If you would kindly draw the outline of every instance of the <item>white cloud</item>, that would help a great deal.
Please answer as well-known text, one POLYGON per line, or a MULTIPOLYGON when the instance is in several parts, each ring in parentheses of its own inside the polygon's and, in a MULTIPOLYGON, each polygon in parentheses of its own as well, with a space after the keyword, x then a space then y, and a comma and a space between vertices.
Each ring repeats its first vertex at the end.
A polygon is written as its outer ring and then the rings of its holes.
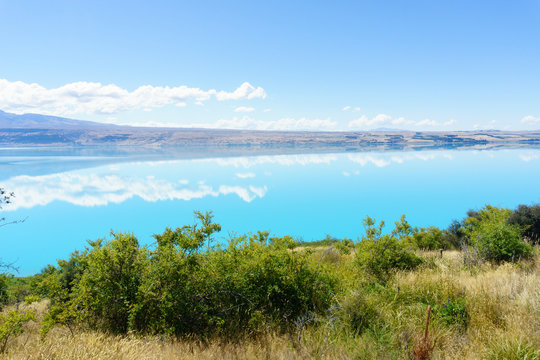
POLYGON ((184 127, 215 128, 216 129, 233 129, 268 130, 289 130, 293 131, 298 130, 325 131, 336 130, 337 123, 328 119, 312 119, 302 118, 298 119, 288 118, 284 118, 277 120, 265 121, 261 120, 257 120, 248 116, 244 116, 242 117, 235 117, 232 119, 223 119, 216 121, 218 122, 203 124, 194 124, 180 125, 184 127))
POLYGON ((392 126, 393 127, 397 126, 402 127, 429 127, 434 128, 447 127, 455 124, 455 120, 452 119, 445 122, 440 122, 430 119, 426 119, 419 121, 407 120, 403 117, 393 118, 389 115, 385 114, 379 114, 372 118, 363 115, 356 119, 349 122, 348 125, 349 129, 366 130, 382 127, 392 126))
POLYGON ((144 178, 138 178, 114 175, 91 175, 72 173, 60 173, 51 175, 37 176, 17 176, 3 182, 3 186, 17 193, 17 201, 4 207, 7 212, 21 208, 30 208, 40 205, 46 205, 54 201, 61 201, 80 206, 101 206, 113 203, 120 203, 132 198, 138 197, 146 201, 153 202, 161 200, 188 200, 202 198, 208 196, 216 197, 222 195, 235 194, 248 203, 259 197, 263 197, 267 191, 267 187, 249 187, 221 185, 217 190, 203 182, 198 183, 197 187, 187 188, 187 182, 181 181, 174 183, 152 177, 144 178))
POLYGON ((259 87, 255 88, 250 84, 245 82, 233 92, 219 91, 213 89, 205 90, 185 86, 171 87, 145 85, 139 87, 131 92, 114 84, 104 85, 98 82, 74 82, 56 88, 48 89, 36 83, 29 84, 21 81, 12 82, 5 79, 0 79, 0 108, 6 111, 17 113, 32 112, 55 115, 86 114, 111 114, 134 109, 149 109, 167 105, 186 106, 187 100, 196 100, 199 105, 213 97, 219 100, 233 100, 265 98, 266 94, 263 88, 259 87))
POLYGON ((491 120, 490 122, 483 124, 475 124, 473 125, 473 129, 493 129, 497 122, 496 120, 491 120))
POLYGON ((413 121, 412 125, 417 126, 422 126, 439 127, 443 127, 450 126, 454 124, 455 124, 455 120, 452 119, 445 122, 440 122, 433 120, 429 119, 425 119, 414 123, 413 121))
POLYGON ((379 114, 374 117, 369 119, 365 114, 358 118, 349 122, 348 127, 356 129, 363 129, 377 127, 392 119, 391 116, 384 114, 379 114))
POLYGON ((415 124, 413 125, 418 126, 434 126, 436 125, 436 121, 428 119, 424 119, 424 120, 419 121, 415 124))
POLYGON ((347 111, 351 109, 351 106, 346 106, 341 110, 346 111, 347 111))
POLYGON ((455 119, 451 119, 447 121, 442 123, 442 126, 451 126, 455 124, 456 124, 456 120, 455 119))
POLYGON ((256 88, 247 82, 245 82, 233 92, 229 92, 221 91, 217 92, 216 97, 219 101, 226 100, 238 100, 245 99, 266 98, 266 94, 263 88, 259 87, 256 88))
POLYGON ((540 117, 536 117, 531 115, 527 115, 529 116, 526 116, 521 119, 521 123, 528 124, 540 124, 540 117))
POLYGON ((254 178, 256 175, 253 173, 239 173, 235 174, 236 176, 237 177, 241 179, 254 178))
POLYGON ((407 122, 403 117, 399 117, 399 118, 392 119, 391 124, 394 125, 400 125, 407 124, 407 122))
POLYGON ((193 123, 187 124, 167 123, 152 121, 141 123, 129 124, 133 126, 152 127, 171 127, 192 128, 215 129, 257 130, 294 131, 333 131, 338 130, 337 123, 328 119, 315 119, 299 118, 301 119, 286 118, 266 121, 262 120, 258 120, 246 115, 239 117, 235 117, 231 119, 222 119, 212 123, 193 123))
POLYGON ((250 107, 241 106, 234 109, 235 112, 252 112, 256 109, 252 107, 250 107))
POLYGON ((272 110, 269 108, 265 109, 264 108, 263 112, 269 112, 272 110))

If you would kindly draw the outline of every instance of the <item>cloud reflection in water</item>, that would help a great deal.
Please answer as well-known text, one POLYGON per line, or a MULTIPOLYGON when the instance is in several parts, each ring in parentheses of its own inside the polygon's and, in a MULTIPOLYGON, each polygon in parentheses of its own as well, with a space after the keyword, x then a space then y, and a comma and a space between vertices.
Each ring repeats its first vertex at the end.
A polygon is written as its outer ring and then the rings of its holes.
POLYGON ((102 206, 113 203, 120 203, 132 198, 137 197, 149 202, 153 202, 161 200, 188 200, 202 198, 208 196, 216 197, 222 195, 234 194, 246 202, 252 202, 256 197, 263 198, 267 191, 267 187, 220 185, 216 187, 200 183, 193 187, 189 187, 189 182, 185 180, 173 182, 152 177, 140 178, 128 176, 69 173, 59 173, 50 175, 36 176, 28 176, 24 175, 13 177, 2 183, 2 187, 9 189, 17 195, 17 201, 4 208, 8 211, 23 208, 30 208, 40 205, 46 205, 54 201, 62 201, 81 206, 102 206))

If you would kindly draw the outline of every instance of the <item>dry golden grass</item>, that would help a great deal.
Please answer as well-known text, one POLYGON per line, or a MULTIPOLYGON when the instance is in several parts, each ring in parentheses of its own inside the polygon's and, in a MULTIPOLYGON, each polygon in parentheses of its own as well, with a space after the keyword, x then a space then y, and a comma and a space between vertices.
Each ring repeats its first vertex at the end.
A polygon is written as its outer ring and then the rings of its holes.
MULTIPOLYGON (((462 253, 448 250, 441 258, 439 252, 426 252, 421 254, 429 264, 416 271, 399 273, 389 285, 386 295, 375 294, 371 301, 378 301, 377 308, 383 318, 386 329, 379 333, 356 335, 335 327, 332 323, 323 321, 291 336, 271 334, 238 343, 225 343, 217 340, 206 343, 195 340, 173 340, 169 338, 126 336, 113 336, 97 332, 77 330, 73 335, 66 328, 56 328, 41 342, 39 335, 39 319, 27 325, 27 331, 9 344, 8 353, 0 355, 0 359, 314 359, 411 359, 416 338, 424 331, 426 307, 418 302, 410 301, 411 297, 425 297, 439 303, 456 296, 465 296, 470 317, 466 329, 441 325, 434 316, 428 335, 435 342, 431 359, 527 359, 540 360, 540 258, 536 256, 535 262, 516 264, 491 265, 487 264, 474 268, 464 267, 462 253)), ((343 256, 344 262, 329 261, 327 265, 336 267, 337 271, 347 271, 351 257, 343 256)), ((47 304, 43 302, 31 305, 41 314, 45 312, 47 304)), ((352 284, 352 278, 347 283, 352 284)))
POLYGON ((515 357, 526 359, 540 359, 540 263, 537 258, 535 262, 516 264, 507 263, 499 266, 487 264, 472 269, 464 267, 461 252, 444 252, 442 259, 436 253, 427 253, 423 256, 432 260, 436 266, 418 271, 399 274, 396 279, 396 286, 413 288, 417 291, 432 291, 437 284, 444 291, 440 296, 462 295, 467 297, 470 317, 468 329, 464 334, 439 330, 437 342, 438 346, 433 358, 442 359, 461 359, 508 358, 506 357, 491 356, 493 349, 505 344, 517 347, 529 347, 528 357, 515 357))
POLYGON ((6 358, 13 359, 285 359, 297 357, 295 353, 288 345, 286 339, 274 337, 257 341, 249 341, 240 345, 215 343, 205 344, 195 341, 173 341, 150 337, 140 338, 132 336, 114 336, 93 332, 83 332, 72 335, 64 330, 59 329, 53 332, 41 343, 36 337, 12 349, 11 353, 6 354, 6 358))

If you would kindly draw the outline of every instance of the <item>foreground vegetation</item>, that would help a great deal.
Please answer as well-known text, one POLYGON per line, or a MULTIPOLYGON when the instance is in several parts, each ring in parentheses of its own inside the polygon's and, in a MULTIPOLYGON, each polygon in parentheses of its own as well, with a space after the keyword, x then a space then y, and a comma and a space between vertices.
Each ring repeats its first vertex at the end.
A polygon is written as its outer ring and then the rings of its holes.
POLYGON ((360 242, 329 237, 318 243, 302 244, 288 237, 272 238, 265 232, 231 238, 226 245, 215 244, 213 237, 220 229, 209 213, 196 213, 196 224, 166 231, 155 236, 156 244, 150 248, 141 246, 132 234, 112 234, 112 241, 95 240, 85 249, 29 278, 0 277, 0 292, 4 309, 0 316, 0 356, 17 359, 88 358, 164 359, 169 358, 281 358, 440 359, 540 359, 540 251, 537 242, 535 207, 518 208, 514 211, 487 206, 443 230, 433 227, 422 229, 413 228, 403 216, 391 232, 385 232, 384 224, 368 217, 364 220, 365 234, 360 242))

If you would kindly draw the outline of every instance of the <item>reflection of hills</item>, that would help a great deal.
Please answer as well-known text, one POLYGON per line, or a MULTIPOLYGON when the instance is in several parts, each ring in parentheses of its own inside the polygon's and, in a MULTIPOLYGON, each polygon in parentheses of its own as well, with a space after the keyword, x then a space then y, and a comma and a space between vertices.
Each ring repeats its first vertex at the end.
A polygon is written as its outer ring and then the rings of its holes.
POLYGON ((138 147, 134 146, 110 147, 85 146, 81 147, 52 147, 8 148, 0 149, 0 180, 23 174, 32 176, 56 173, 126 162, 141 161, 153 161, 183 159, 225 158, 273 155, 359 153, 405 151, 467 150, 484 150, 540 148, 540 145, 524 144, 456 144, 435 145, 431 144, 421 145, 387 144, 371 144, 369 145, 344 147, 332 145, 262 146, 192 146, 138 147))

